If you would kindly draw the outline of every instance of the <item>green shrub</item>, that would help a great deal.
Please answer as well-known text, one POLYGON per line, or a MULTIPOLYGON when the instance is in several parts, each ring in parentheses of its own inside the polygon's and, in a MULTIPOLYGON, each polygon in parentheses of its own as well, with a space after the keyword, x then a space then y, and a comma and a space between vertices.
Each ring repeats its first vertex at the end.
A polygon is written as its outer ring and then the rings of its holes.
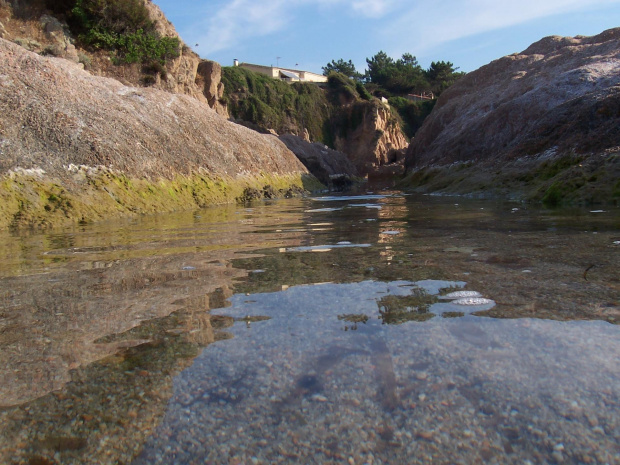
POLYGON ((148 75, 143 75, 140 80, 143 85, 146 86, 150 86, 156 83, 156 77, 152 75, 146 74, 148 75))
POLYGON ((370 93, 361 82, 356 82, 356 90, 362 99, 370 101, 372 99, 372 95, 370 93))
POLYGON ((402 121, 402 125, 401 128, 407 137, 412 138, 421 126, 424 120, 431 112, 435 104, 435 100, 421 101, 411 101, 403 97, 392 97, 388 99, 389 105, 396 110, 402 121))
POLYGON ((356 84, 354 81, 343 74, 336 72, 331 72, 328 77, 328 86, 330 90, 331 98, 334 103, 338 103, 342 97, 346 101, 352 101, 358 99, 359 95, 356 89, 356 84))
POLYGON ((153 33, 148 33, 140 29, 133 33, 118 34, 113 32, 96 29, 93 29, 84 35, 78 37, 84 43, 98 49, 110 50, 116 52, 117 63, 145 63, 157 61, 163 64, 168 60, 179 56, 179 50, 180 42, 178 38, 174 37, 159 37, 153 33))
POLYGON ((150 63, 146 63, 142 68, 143 73, 155 76, 155 75, 159 74, 162 80, 167 80, 167 73, 166 69, 163 64, 159 61, 151 61, 150 63))
POLYGON ((140 29, 134 33, 124 34, 118 36, 116 49, 122 60, 127 63, 141 63, 158 61, 163 64, 168 60, 179 56, 179 50, 180 42, 178 38, 174 37, 159 37, 152 33, 147 33, 140 29))
POLYGON ((142 0, 46 0, 46 6, 55 12, 65 16, 72 32, 78 36, 78 40, 84 45, 97 49, 109 50, 115 53, 115 63, 145 63, 157 61, 163 64, 168 60, 179 55, 180 42, 178 38, 161 37, 155 32, 154 23, 150 20, 147 8, 142 0))

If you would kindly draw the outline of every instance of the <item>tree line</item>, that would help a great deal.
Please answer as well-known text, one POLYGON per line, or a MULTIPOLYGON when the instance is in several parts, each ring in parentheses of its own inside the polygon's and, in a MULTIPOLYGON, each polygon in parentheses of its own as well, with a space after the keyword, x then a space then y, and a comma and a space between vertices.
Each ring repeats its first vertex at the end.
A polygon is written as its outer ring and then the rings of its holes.
POLYGON ((431 91, 435 96, 439 95, 465 73, 461 72, 450 61, 442 61, 432 62, 428 69, 424 69, 418 62, 415 56, 409 53, 403 54, 401 58, 395 60, 384 52, 380 51, 372 57, 366 59, 367 69, 364 74, 358 72, 351 60, 346 61, 342 59, 332 61, 322 68, 324 76, 334 72, 341 73, 355 81, 363 83, 369 91, 375 95, 389 97, 413 93, 420 94, 431 91))

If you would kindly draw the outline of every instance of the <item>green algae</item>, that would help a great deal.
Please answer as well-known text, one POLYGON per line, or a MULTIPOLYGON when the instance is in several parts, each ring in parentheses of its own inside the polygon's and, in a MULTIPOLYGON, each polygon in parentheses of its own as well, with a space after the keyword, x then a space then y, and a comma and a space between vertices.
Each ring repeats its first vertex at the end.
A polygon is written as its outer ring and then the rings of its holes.
POLYGON ((617 204, 620 193, 620 184, 617 180, 620 175, 620 154, 616 153, 596 154, 587 156, 574 153, 565 153, 549 159, 523 158, 507 162, 499 165, 497 161, 474 163, 470 161, 451 165, 423 167, 409 173, 399 184, 401 188, 410 188, 422 192, 468 195, 476 197, 508 198, 543 204, 547 206, 604 204, 617 204))
POLYGON ((103 219, 143 214, 189 210, 216 205, 248 200, 244 194, 250 188, 260 193, 254 198, 262 198, 261 193, 269 192, 269 196, 292 196, 308 190, 317 190, 323 186, 310 175, 300 173, 281 175, 268 173, 234 178, 215 178, 198 173, 187 176, 178 175, 172 179, 131 178, 124 174, 102 168, 89 171, 81 170, 72 177, 66 176, 62 179, 13 173, 3 176, 0 180, 0 230, 9 228, 54 227, 69 223, 98 221, 103 219))

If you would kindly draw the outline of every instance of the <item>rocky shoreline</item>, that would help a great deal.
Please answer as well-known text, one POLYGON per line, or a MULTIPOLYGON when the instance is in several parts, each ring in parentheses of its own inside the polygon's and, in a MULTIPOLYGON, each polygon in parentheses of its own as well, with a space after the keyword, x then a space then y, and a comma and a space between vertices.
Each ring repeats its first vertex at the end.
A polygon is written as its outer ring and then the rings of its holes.
POLYGON ((579 204, 617 203, 620 198, 620 103, 620 27, 592 37, 547 37, 533 44, 525 51, 501 58, 463 77, 441 95, 432 113, 426 120, 409 147, 406 158, 408 177, 405 184, 427 192, 508 197, 551 204, 579 204))
POLYGON ((229 121, 195 98, 155 89, 126 86, 113 79, 95 76, 82 69, 81 65, 59 58, 42 57, 10 42, 0 39, 0 60, 4 63, 0 75, 0 187, 0 228, 27 226, 46 226, 140 213, 173 211, 229 202, 241 197, 248 187, 264 192, 285 194, 305 188, 315 188, 320 184, 276 136, 259 134, 229 121))

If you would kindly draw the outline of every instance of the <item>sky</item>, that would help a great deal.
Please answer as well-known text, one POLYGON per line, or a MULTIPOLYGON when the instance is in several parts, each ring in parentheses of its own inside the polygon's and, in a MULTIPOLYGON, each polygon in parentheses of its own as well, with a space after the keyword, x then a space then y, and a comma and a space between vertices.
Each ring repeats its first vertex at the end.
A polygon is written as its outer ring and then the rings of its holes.
POLYGON ((225 66, 232 66, 234 58, 242 62, 305 70, 322 74, 322 67, 333 60, 352 60, 360 73, 366 68, 366 60, 382 50, 396 60, 404 53, 412 53, 425 69, 434 61, 450 61, 462 71, 469 72, 503 56, 525 50, 531 44, 549 35, 572 36, 581 35, 590 36, 620 25, 620 0, 435 0, 431 1, 405 0, 153 0, 164 12, 187 44, 203 58, 216 61, 225 66))

